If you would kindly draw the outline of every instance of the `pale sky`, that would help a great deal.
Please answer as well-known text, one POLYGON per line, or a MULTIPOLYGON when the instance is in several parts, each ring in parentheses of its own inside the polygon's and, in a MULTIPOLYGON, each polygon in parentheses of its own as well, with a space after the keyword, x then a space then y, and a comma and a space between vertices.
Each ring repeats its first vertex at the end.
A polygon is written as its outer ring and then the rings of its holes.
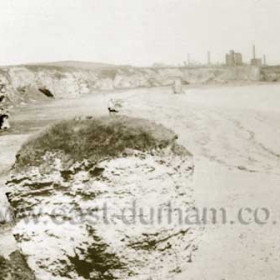
POLYGON ((246 62, 252 55, 252 43, 256 43, 257 55, 261 57, 265 52, 269 64, 280 64, 280 0, 275 0, 0 0, 0 65, 67 60, 75 60, 121 64, 148 65, 158 62, 177 64, 186 60, 189 52, 192 59, 205 63, 207 50, 211 51, 213 62, 217 61, 224 62, 224 53, 231 49, 242 52, 246 62))

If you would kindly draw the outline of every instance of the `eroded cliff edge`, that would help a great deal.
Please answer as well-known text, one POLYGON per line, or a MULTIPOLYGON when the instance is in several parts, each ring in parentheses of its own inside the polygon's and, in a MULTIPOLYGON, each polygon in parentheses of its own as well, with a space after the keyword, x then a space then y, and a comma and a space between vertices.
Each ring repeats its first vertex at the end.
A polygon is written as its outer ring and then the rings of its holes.
POLYGON ((7 183, 9 190, 7 194, 15 215, 14 234, 21 250, 37 279, 168 279, 186 269, 186 264, 192 261, 193 254, 197 248, 196 239, 200 231, 186 222, 177 210, 170 212, 170 208, 185 210, 196 206, 192 196, 193 188, 192 180, 194 169, 192 155, 183 147, 176 143, 177 135, 162 126, 143 120, 124 117, 104 117, 91 120, 68 121, 57 124, 24 145, 19 153, 10 178, 7 183))
POLYGON ((0 69, 0 91, 4 85, 6 98, 11 103, 28 102, 34 100, 53 97, 57 98, 74 97, 89 93, 94 93, 95 91, 106 90, 127 89, 144 87, 170 86, 176 79, 180 79, 183 84, 203 84, 216 83, 221 84, 233 81, 279 81, 280 77, 275 70, 272 71, 246 65, 237 67, 227 67, 223 66, 209 67, 164 67, 160 68, 154 67, 140 67, 90 64, 82 63, 78 64, 74 63, 65 63, 43 64, 2 67, 0 69))

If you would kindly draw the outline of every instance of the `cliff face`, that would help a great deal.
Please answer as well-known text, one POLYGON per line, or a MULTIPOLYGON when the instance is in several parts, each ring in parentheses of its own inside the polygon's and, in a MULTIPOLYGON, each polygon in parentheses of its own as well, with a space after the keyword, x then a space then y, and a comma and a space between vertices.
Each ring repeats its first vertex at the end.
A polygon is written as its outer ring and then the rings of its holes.
POLYGON ((231 68, 188 68, 137 68, 126 66, 105 66, 98 68, 90 68, 49 65, 30 65, 28 66, 7 67, 0 70, 0 84, 4 84, 6 88, 6 94, 9 100, 16 102, 44 98, 43 94, 46 90, 51 93, 54 97, 71 97, 93 92, 97 90, 105 90, 122 89, 142 87, 168 86, 172 84, 174 80, 180 78, 184 84, 195 83, 225 83, 229 81, 238 80, 255 81, 260 79, 260 69, 247 66, 231 68))
MULTIPOLYGON (((128 145, 112 144, 122 150, 118 156, 107 156, 100 160, 93 160, 92 154, 100 154, 101 147, 109 144, 100 139, 100 129, 98 135, 92 142, 100 141, 100 149, 90 149, 91 153, 82 160, 69 159, 68 148, 63 150, 50 149, 38 157, 38 161, 28 164, 24 160, 25 154, 20 152, 18 161, 8 183, 8 197, 15 214, 16 222, 14 229, 14 234, 30 268, 35 272, 36 279, 73 279, 77 280, 92 279, 132 279, 136 280, 151 279, 168 279, 184 270, 187 263, 192 261, 192 255, 196 249, 197 227, 193 227, 185 221, 185 212, 179 213, 195 206, 192 196, 193 186, 192 178, 194 169, 192 157, 185 149, 175 143, 175 135, 162 127, 132 120, 134 130, 130 134, 125 131, 124 138, 120 136, 124 128, 116 129, 119 120, 115 120, 112 127, 117 139, 124 139, 128 145), (147 149, 147 145, 154 145, 146 134, 152 131, 160 143, 157 149, 147 149), (136 143, 138 128, 147 143, 143 146, 136 144, 135 149, 125 148, 136 143)), ((73 124, 73 131, 87 127, 92 128, 92 123, 84 121, 73 124)), ((77 141, 81 144, 78 153, 88 146, 83 144, 84 139, 77 139, 75 133, 68 137, 68 142, 77 141)), ((103 133, 111 126, 106 119, 103 133)), ((48 135, 39 140, 45 145, 48 135)), ((37 139, 31 146, 39 145, 37 139)), ((34 156, 38 156, 34 148, 34 156)))

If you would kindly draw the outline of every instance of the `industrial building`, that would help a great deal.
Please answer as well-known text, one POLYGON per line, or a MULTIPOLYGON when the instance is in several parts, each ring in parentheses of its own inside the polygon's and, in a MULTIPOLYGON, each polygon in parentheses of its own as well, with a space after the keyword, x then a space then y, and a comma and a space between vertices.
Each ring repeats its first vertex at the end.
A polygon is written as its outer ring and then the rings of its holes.
POLYGON ((243 65, 242 54, 240 53, 238 53, 233 50, 232 50, 227 54, 226 55, 226 65, 229 66, 234 66, 243 65))

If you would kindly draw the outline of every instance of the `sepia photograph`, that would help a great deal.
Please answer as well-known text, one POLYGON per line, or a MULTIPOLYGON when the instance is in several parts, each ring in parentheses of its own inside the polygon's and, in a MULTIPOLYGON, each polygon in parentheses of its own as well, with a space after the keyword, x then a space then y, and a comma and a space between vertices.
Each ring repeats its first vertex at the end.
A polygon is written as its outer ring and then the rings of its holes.
POLYGON ((280 280, 280 274, 280 158, 280 42, 277 35, 280 28, 280 1, 273 0, 0 0, 0 280, 280 280))

